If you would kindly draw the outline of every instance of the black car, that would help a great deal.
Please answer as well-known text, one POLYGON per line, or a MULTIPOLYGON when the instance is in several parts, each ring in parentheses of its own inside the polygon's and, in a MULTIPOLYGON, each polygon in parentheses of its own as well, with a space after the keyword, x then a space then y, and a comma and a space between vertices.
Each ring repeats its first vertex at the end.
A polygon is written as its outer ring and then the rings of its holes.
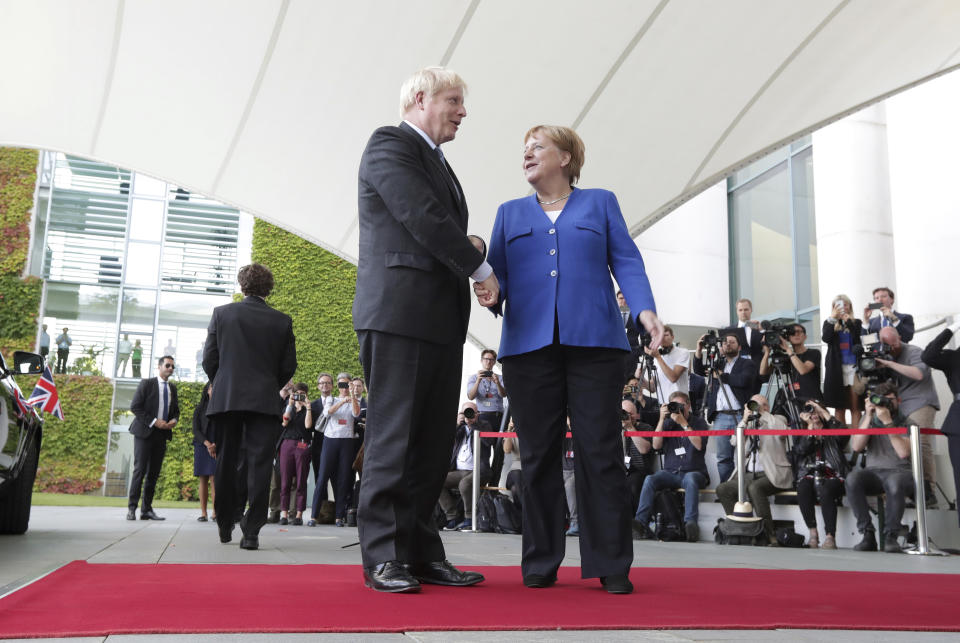
POLYGON ((8 368, 4 359, 0 355, 0 534, 22 534, 27 530, 29 519, 33 486, 36 475, 42 436, 43 418, 33 407, 25 407, 19 402, 21 391, 13 376, 17 374, 39 374, 43 372, 43 358, 39 355, 19 351, 14 353, 14 364, 12 369, 8 368))

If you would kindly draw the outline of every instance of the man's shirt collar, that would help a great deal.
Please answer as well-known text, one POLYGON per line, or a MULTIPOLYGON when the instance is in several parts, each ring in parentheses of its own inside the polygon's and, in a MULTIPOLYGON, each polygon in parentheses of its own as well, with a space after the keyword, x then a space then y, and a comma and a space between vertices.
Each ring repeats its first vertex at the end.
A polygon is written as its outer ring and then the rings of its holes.
POLYGON ((404 122, 412 128, 416 132, 426 141, 430 148, 435 150, 439 146, 430 138, 431 137, 427 134, 417 126, 408 120, 404 119, 404 122))

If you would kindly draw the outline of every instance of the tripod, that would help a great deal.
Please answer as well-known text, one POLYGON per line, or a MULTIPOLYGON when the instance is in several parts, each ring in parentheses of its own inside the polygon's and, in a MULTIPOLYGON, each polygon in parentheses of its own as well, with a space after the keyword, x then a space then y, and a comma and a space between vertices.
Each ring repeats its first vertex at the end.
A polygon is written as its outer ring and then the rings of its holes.
POLYGON ((789 428, 798 428, 800 424, 799 409, 798 411, 799 402, 796 395, 795 386, 791 364, 778 359, 773 361, 774 373, 777 388, 784 392, 784 404, 789 422, 788 421, 789 428))

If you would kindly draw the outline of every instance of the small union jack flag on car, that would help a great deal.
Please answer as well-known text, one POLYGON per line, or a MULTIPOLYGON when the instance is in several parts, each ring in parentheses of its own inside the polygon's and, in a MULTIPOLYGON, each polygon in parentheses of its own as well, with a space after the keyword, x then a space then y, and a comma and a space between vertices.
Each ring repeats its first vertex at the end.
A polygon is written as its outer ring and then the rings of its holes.
POLYGON ((16 391, 16 400, 18 416, 23 417, 29 415, 29 406, 27 405, 27 401, 22 395, 18 388, 16 391))
POLYGON ((30 398, 25 402, 29 405, 39 407, 43 411, 51 414, 63 421, 63 415, 58 394, 50 369, 46 366, 42 375, 36 384, 30 398))

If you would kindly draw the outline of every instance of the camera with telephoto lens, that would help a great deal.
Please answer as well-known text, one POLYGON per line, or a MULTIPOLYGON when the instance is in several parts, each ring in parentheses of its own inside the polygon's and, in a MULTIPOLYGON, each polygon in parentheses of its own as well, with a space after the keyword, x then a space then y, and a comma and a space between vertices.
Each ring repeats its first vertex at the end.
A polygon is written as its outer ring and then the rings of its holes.
POLYGON ((625 410, 621 408, 620 411, 620 417, 621 423, 625 421, 630 419, 630 414, 625 410))
POLYGON ((705 348, 712 349, 716 349, 720 343, 720 339, 717 331, 713 329, 709 329, 705 334, 702 339, 703 345, 705 348))
POLYGON ((884 396, 874 393, 872 393, 869 397, 870 402, 877 407, 882 407, 892 411, 893 409, 893 400, 884 396))
POLYGON ((684 410, 684 405, 682 402, 672 401, 667 404, 668 412, 671 414, 682 414, 684 410))
POLYGON ((468 419, 472 419, 476 417, 477 413, 476 412, 473 408, 468 407, 462 411, 464 417, 468 419))
POLYGON ((889 346, 881 342, 877 342, 869 345, 854 345, 854 353, 856 357, 856 369, 861 379, 865 380, 867 390, 871 391, 879 384, 892 378, 891 370, 877 363, 877 359, 893 360, 893 357, 889 346))
POLYGON ((622 400, 634 400, 639 393, 639 387, 634 385, 628 385, 623 386, 622 395, 622 400))

